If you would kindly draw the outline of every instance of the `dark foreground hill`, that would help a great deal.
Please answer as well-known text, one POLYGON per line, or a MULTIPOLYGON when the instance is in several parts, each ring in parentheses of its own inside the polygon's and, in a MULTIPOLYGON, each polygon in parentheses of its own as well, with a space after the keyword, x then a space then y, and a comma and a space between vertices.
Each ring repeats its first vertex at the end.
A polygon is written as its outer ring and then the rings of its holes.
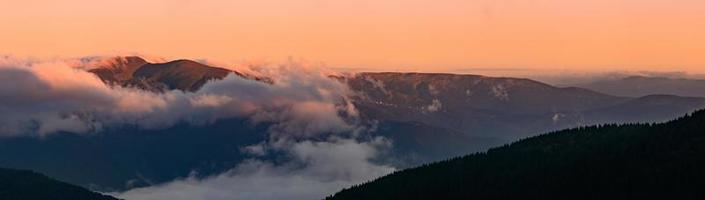
POLYGON ((704 199, 705 170, 705 111, 700 111, 670 122, 659 124, 604 125, 565 130, 526 139, 501 147, 492 149, 485 153, 480 153, 394 173, 371 182, 342 191, 329 198, 337 200, 344 199, 605 199, 704 199))
POLYGON ((5 200, 116 200, 118 199, 105 195, 99 194, 77 186, 54 180, 48 177, 34 172, 22 170, 4 169, 0 168, 0 199, 5 200))

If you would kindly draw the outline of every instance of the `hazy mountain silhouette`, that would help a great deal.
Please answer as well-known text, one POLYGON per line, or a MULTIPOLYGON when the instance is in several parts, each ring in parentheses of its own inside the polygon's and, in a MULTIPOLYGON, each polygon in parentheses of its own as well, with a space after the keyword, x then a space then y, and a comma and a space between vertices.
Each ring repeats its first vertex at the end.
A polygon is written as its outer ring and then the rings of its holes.
POLYGON ((578 86, 613 95, 637 97, 651 95, 675 95, 682 96, 705 97, 705 80, 678 78, 657 77, 635 76, 627 77, 618 79, 598 81, 578 86))

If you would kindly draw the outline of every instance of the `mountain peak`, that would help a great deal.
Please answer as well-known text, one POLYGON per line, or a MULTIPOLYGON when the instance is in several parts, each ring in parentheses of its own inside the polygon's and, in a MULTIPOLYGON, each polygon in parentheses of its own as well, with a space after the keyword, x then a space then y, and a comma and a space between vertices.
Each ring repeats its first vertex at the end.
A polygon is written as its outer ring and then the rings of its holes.
POLYGON ((129 87, 135 87, 152 91, 157 91, 172 90, 176 89, 184 91, 196 91, 208 81, 218 79, 223 79, 230 73, 243 74, 230 70, 211 66, 194 61, 183 59, 160 63, 151 63, 140 57, 136 56, 128 56, 124 57, 116 57, 102 63, 88 71, 95 74, 102 80, 108 84, 129 87))

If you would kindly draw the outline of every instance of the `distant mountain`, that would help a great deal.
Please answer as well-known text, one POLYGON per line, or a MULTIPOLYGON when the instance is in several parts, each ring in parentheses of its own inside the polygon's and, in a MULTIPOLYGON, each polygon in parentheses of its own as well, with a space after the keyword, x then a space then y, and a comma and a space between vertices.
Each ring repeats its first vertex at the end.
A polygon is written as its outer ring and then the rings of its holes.
POLYGON ((0 199, 7 200, 117 200, 116 198, 90 191, 80 187, 54 180, 48 177, 31 171, 8 169, 4 169, 0 168, 0 199))
POLYGON ((628 99, 603 94, 580 88, 561 88, 528 79, 512 78, 489 77, 474 75, 411 73, 362 73, 353 77, 348 83, 352 89, 363 92, 365 98, 360 99, 379 104, 390 103, 401 107, 403 103, 406 109, 414 109, 419 112, 433 112, 428 109, 428 105, 432 105, 434 100, 440 100, 443 110, 465 109, 480 110, 491 110, 519 114, 528 114, 543 113, 549 111, 577 111, 612 105, 619 103, 628 99))
POLYGON ((603 125, 564 130, 530 138, 487 151, 411 169, 403 170, 367 183, 344 190, 327 199, 334 200, 357 199, 563 199, 704 199, 705 193, 701 187, 705 182, 705 133, 705 111, 700 111, 670 122, 658 124, 603 125))
POLYGON ((705 98, 685 98, 677 96, 650 96, 639 98, 621 97, 604 94, 585 89, 572 87, 557 87, 528 79, 487 77, 472 75, 409 73, 362 73, 345 78, 347 84, 357 93, 354 102, 363 115, 371 119, 398 121, 414 121, 437 127, 441 127, 476 137, 492 137, 501 139, 507 142, 534 133, 607 122, 661 122, 705 107, 705 98))
MULTIPOLYGON (((682 105, 680 96, 661 96, 658 107, 653 107, 648 102, 654 98, 636 98, 605 94, 586 89, 574 87, 557 87, 528 79, 489 77, 474 75, 412 73, 361 73, 356 75, 337 77, 356 92, 353 102, 367 120, 391 121, 419 123, 462 133, 470 137, 495 138, 506 141, 528 136, 528 133, 549 131, 584 125, 603 123, 608 119, 612 122, 659 122, 705 107, 705 98, 689 99, 688 103, 682 105), (635 112, 649 114, 642 115, 635 112)), ((138 57, 119 57, 109 64, 90 70, 107 83, 130 87, 136 87, 152 91, 179 90, 195 92, 208 81, 221 79, 231 72, 246 78, 272 83, 271 78, 259 77, 215 67, 188 60, 179 60, 158 64, 149 63, 138 57)))
POLYGON ((584 117, 592 119, 596 123, 627 123, 650 122, 661 122, 667 119, 672 119, 700 108, 705 108, 705 103, 701 97, 684 97, 669 95, 648 95, 650 96, 639 97, 617 105, 591 110, 584 113, 584 117))
POLYGON ((618 79, 598 81, 578 86, 612 95, 636 97, 651 95, 672 95, 698 97, 705 97, 705 80, 674 78, 637 76, 632 76, 618 79))
POLYGON ((225 78, 228 74, 233 73, 245 78, 264 81, 269 81, 268 79, 245 74, 236 71, 210 66, 189 60, 176 60, 164 63, 150 63, 139 57, 133 56, 128 57, 117 57, 103 65, 88 71, 95 74, 105 82, 126 87, 134 87, 152 91, 178 90, 194 92, 201 88, 207 82, 213 80, 219 80, 225 78))

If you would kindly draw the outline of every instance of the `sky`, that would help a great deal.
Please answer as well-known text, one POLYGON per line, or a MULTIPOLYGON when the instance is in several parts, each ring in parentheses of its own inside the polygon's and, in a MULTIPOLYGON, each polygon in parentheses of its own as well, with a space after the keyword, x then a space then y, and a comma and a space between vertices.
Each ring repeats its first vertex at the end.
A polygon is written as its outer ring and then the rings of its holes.
POLYGON ((677 71, 705 74, 705 16, 705 1, 698 0, 409 0, 129 0, 0 0, 0 54, 44 58, 115 53, 138 53, 175 58, 206 58, 225 61, 255 61, 278 62, 294 57, 334 68, 377 71, 421 71, 434 72, 461 71, 469 69, 494 70, 622 70, 677 71))

